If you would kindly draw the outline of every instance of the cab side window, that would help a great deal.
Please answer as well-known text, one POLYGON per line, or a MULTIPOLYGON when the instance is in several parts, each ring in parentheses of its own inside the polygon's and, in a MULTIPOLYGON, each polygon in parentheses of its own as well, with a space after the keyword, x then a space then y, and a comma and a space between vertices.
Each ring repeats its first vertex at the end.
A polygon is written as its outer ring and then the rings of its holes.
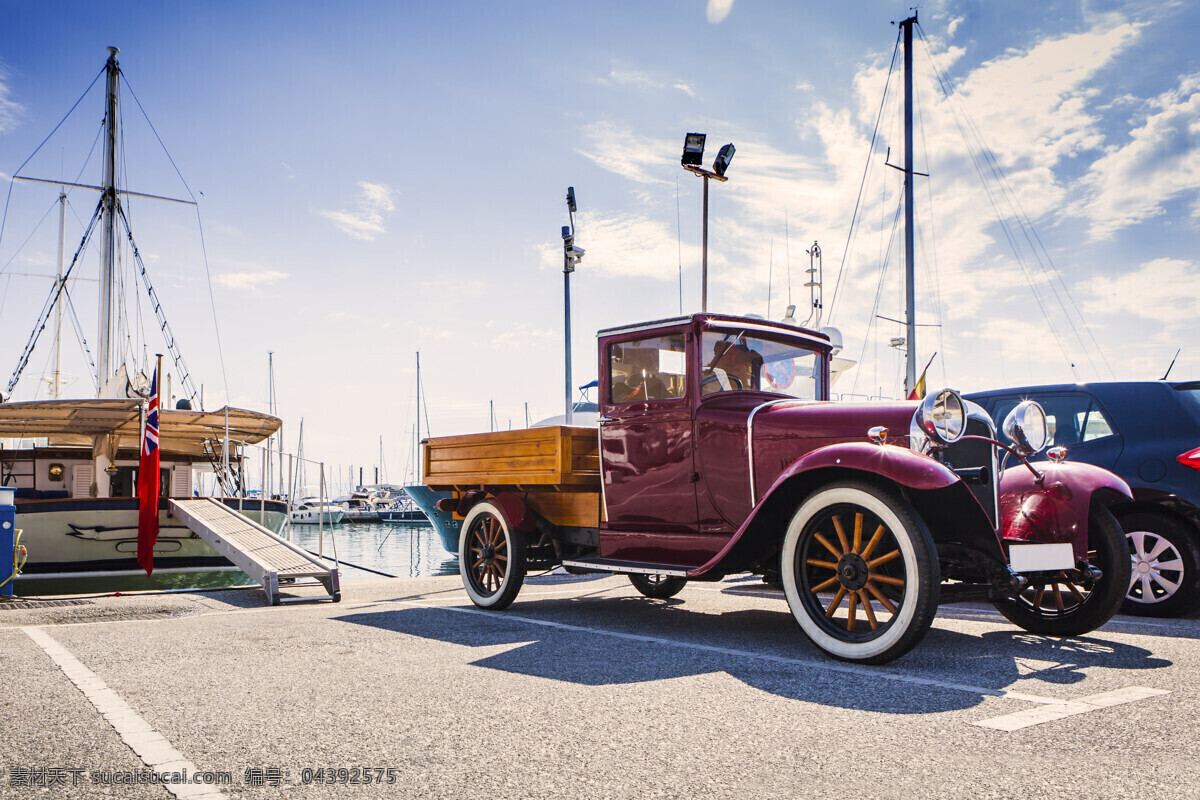
POLYGON ((628 403, 683 398, 686 387, 686 359, 685 336, 681 333, 662 336, 656 336, 634 341, 610 344, 608 354, 610 397, 612 403, 628 403))

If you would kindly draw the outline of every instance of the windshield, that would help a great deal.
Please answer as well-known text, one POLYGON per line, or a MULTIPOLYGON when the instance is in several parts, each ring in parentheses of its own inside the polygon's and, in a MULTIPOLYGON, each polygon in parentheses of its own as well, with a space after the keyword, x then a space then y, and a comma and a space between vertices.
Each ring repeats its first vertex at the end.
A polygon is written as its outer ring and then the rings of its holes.
POLYGON ((772 392, 800 399, 822 399, 824 395, 822 362, 816 350, 795 341, 777 340, 748 335, 744 332, 722 332, 708 331, 703 334, 701 357, 701 395, 728 391, 749 390, 772 392))

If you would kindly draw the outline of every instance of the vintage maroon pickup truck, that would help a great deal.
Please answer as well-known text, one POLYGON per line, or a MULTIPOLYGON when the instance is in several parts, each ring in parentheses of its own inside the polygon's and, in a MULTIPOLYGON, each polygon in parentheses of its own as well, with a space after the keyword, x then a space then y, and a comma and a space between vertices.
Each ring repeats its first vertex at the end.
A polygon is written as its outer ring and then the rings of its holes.
POLYGON ((639 591, 655 599, 673 596, 690 580, 713 581, 735 573, 754 573, 781 589, 801 629, 817 646, 839 660, 880 664, 906 653, 922 639, 942 601, 989 600, 1012 622, 1031 632, 1062 636, 1081 635, 1105 623, 1121 603, 1131 576, 1123 535, 1106 506, 1130 492, 1121 478, 1091 465, 1065 462, 1060 451, 1044 466, 1025 459, 1046 444, 1046 416, 1034 402, 1019 405, 1002 424, 1017 448, 1001 445, 989 415, 951 390, 935 391, 919 402, 833 402, 829 400, 830 342, 822 333, 752 318, 703 314, 605 330, 598 333, 600 428, 565 427, 429 439, 424 452, 427 485, 454 493, 439 506, 463 519, 459 548, 460 569, 469 598, 481 608, 504 609, 515 599, 528 570, 561 565, 569 571, 625 572, 639 591))

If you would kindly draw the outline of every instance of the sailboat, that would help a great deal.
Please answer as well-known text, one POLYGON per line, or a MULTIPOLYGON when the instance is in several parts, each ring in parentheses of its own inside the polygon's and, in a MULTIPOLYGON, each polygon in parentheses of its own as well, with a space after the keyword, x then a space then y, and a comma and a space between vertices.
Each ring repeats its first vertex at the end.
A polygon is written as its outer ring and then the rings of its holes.
MULTIPOLYGON (((116 48, 110 46, 107 59, 102 183, 98 187, 15 175, 19 179, 99 190, 101 199, 68 271, 57 278, 51 296, 6 389, 13 392, 52 310, 65 300, 65 284, 97 229, 101 233, 100 304, 95 366, 96 394, 91 398, 42 400, 0 403, 0 485, 16 488, 16 524, 30 555, 19 580, 144 574, 136 562, 138 516, 137 479, 141 431, 147 402, 145 380, 131 379, 123 358, 117 358, 116 321, 119 285, 117 251, 122 231, 130 243, 133 259, 142 267, 123 206, 129 195, 153 198, 117 186, 117 177, 125 172, 118 160, 118 87, 121 75, 116 48)), ((225 495, 224 503, 276 532, 286 517, 285 503, 245 497, 240 446, 264 441, 281 426, 278 417, 230 406, 209 412, 191 407, 196 394, 143 266, 142 273, 184 394, 177 407, 160 411, 161 493, 159 501, 159 538, 154 550, 156 574, 233 567, 230 563, 168 512, 168 498, 193 497, 199 474, 211 470, 225 495)), ((56 358, 52 385, 60 382, 56 358)))

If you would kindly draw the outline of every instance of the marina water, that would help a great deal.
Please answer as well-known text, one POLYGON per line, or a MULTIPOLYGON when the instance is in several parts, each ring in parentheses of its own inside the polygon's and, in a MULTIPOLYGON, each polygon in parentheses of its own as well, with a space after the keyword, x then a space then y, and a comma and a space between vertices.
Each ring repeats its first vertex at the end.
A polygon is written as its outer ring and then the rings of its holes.
MULTIPOLYGON (((348 590, 347 583, 357 580, 383 578, 379 573, 397 577, 423 577, 458 574, 457 557, 445 550, 431 525, 418 523, 352 522, 325 527, 323 538, 315 525, 296 525, 292 526, 292 542, 333 562, 336 542, 343 592, 348 590)), ((237 568, 175 573, 156 573, 152 575, 88 577, 85 573, 77 577, 48 580, 19 579, 14 590, 18 596, 35 597, 142 591, 199 589, 252 584, 250 577, 237 568)))

